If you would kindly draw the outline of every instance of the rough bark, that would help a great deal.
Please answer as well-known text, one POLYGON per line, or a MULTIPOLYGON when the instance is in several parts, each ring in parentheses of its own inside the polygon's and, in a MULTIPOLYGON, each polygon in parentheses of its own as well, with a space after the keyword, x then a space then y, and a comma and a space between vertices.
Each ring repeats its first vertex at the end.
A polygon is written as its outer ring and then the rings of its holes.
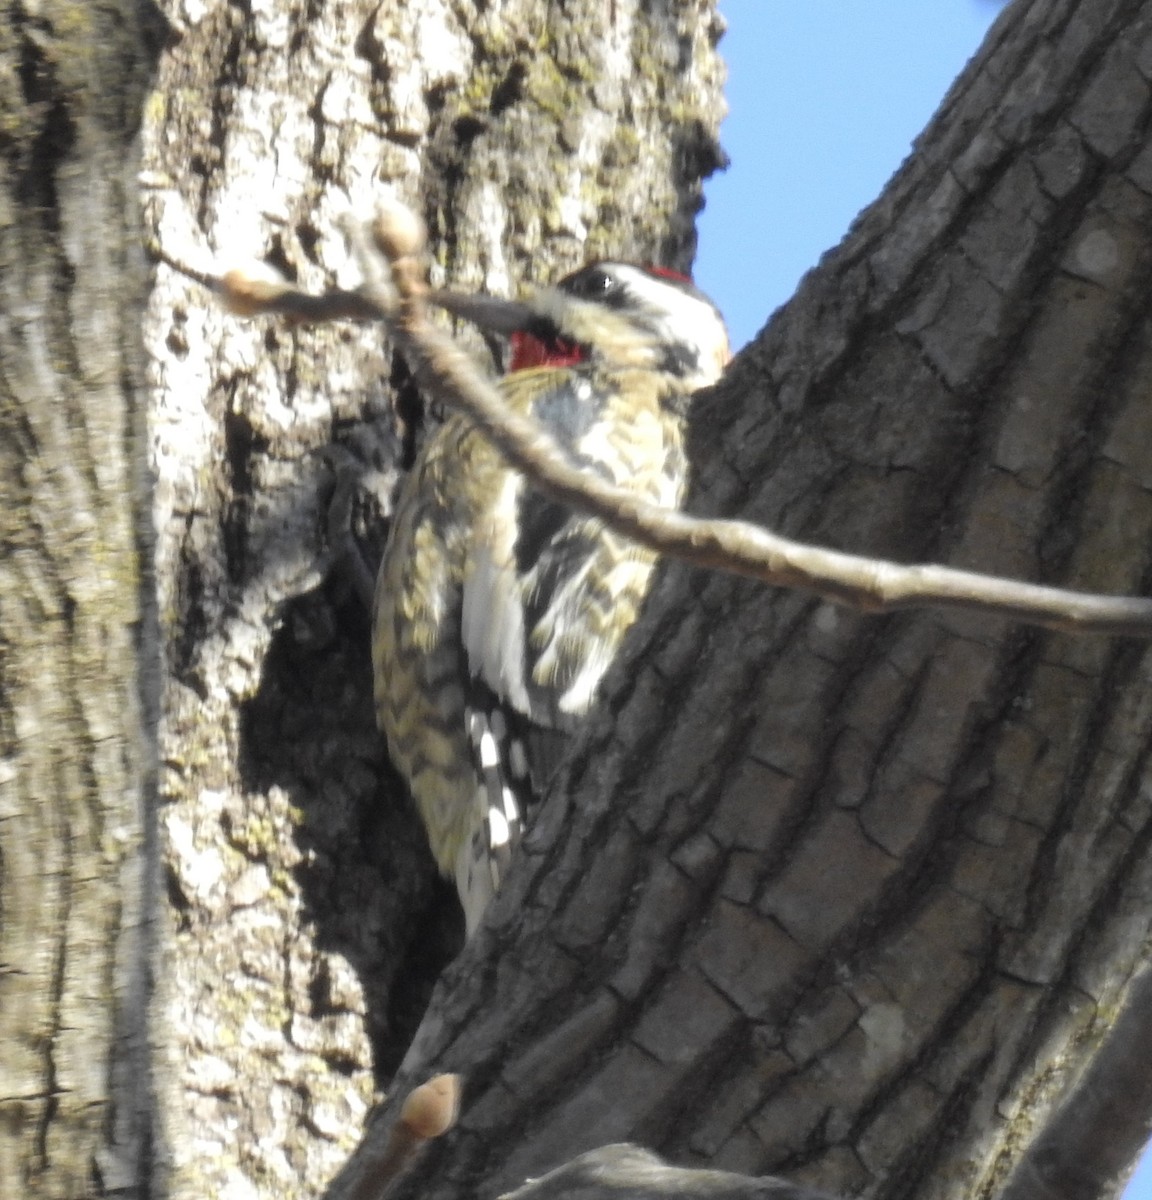
POLYGON ((0 1052, 0 1195, 72 1198, 115 1187, 122 1196, 143 1194, 157 1160, 150 1049, 153 916, 157 908, 154 809, 158 670, 143 432, 141 321, 144 275, 138 241, 135 136, 154 57, 155 14, 132 0, 101 3, 0 4, 0 478, 0 1052))
MULTIPOLYGON (((371 713, 367 620, 355 598, 327 576, 326 507, 333 488, 332 460, 361 477, 359 525, 378 546, 398 470, 412 450, 419 411, 402 369, 375 329, 309 329, 226 317, 199 286, 160 265, 150 311, 158 574, 165 661, 162 795, 172 927, 165 979, 173 1067, 167 1097, 177 1194, 296 1195, 315 1191, 354 1146, 375 1085, 385 1083, 413 1035, 436 974, 460 943, 454 899, 439 883, 402 789, 389 771, 371 713)), ((606 251, 685 267, 691 258, 700 179, 718 162, 719 32, 711 0, 674 5, 602 1, 292 0, 246 5, 186 0, 169 11, 175 28, 145 132, 145 217, 160 252, 195 269, 218 269, 262 257, 313 288, 345 278, 349 259, 337 225, 343 214, 369 215, 383 188, 393 187, 425 214, 435 242, 437 281, 507 293, 606 251)))
MULTIPOLYGON (((155 397, 148 437, 154 497, 139 463, 131 140, 148 70, 141 9, 50 2, 0 7, 1 512, 0 621, 0 1189, 6 1194, 163 1193, 166 1132, 178 1196, 313 1193, 354 1142, 374 1085, 398 1058, 454 936, 419 836, 370 723, 365 620, 326 572, 324 512, 332 442, 361 475, 372 532, 415 434, 417 406, 376 333, 242 325, 216 312, 201 289, 160 266, 147 325, 155 397), (151 1028, 153 735, 159 711, 168 925, 160 1016, 151 1028), (163 1042, 165 1133, 154 1124, 151 1042, 163 1042), (154 553, 159 597, 160 679, 147 567, 154 553)), ((485 931, 443 977, 404 1076, 456 1067, 466 1078, 462 1125, 430 1153, 408 1190, 491 1195, 590 1146, 632 1136, 676 1159, 884 1196, 997 1191, 1092 1055, 1149 945, 1151 711, 1142 646, 1029 632, 956 615, 868 619, 672 566, 485 931)), ((1149 574, 1152 333, 1142 301, 1152 223, 1150 0, 1017 0, 891 187, 700 411, 698 509, 740 513, 828 544, 1109 590, 1146 590, 1149 574)), ((420 202, 438 241, 436 280, 502 290, 602 252, 684 264, 700 177, 716 163, 716 26, 710 4, 602 3, 174 0, 160 87, 144 112, 148 230, 164 253, 201 269, 257 255, 318 286, 346 269, 336 217, 367 210, 385 182, 420 202)), ((369 1155, 361 1153, 332 1189, 343 1196, 369 1155)))
MULTIPOLYGON (((441 979, 404 1077, 456 1070, 466 1078, 461 1122, 412 1177, 403 1195, 495 1194, 592 1146, 634 1138, 682 1163, 767 1173, 853 1195, 989 1195, 1000 1188, 1102 1039, 1150 942, 1152 811, 1147 758, 1152 719, 1144 645, 1047 634, 953 613, 861 619, 826 605, 670 565, 603 707, 580 741, 485 929, 441 979)), ((905 560, 929 559, 1094 590, 1146 592, 1150 576, 1152 343, 1145 286, 1152 254, 1152 3, 1037 0, 1010 6, 891 186, 698 411, 699 511, 739 514, 823 544, 905 560)), ((370 1158, 376 1130, 331 1193, 342 1197, 370 1158)))
POLYGON ((1144 1147, 1152 1134, 1152 1076, 1146 1066, 1152 1056, 1152 966, 1146 964, 1130 985, 1123 1008, 1117 1013, 1107 1037, 1059 1109, 1028 1149, 1001 1194, 1003 1200, 1045 1200, 1056 1195, 1072 1200, 1091 1200, 1116 1193, 1118 1184, 1131 1174, 1134 1147, 1144 1147))

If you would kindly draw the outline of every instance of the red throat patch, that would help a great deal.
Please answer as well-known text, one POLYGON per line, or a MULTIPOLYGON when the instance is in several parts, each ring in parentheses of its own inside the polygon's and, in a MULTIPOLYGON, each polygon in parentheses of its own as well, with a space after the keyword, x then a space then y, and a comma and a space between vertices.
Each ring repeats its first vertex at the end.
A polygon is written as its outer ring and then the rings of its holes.
POLYGON ((584 362, 584 355, 579 347, 572 343, 561 340, 548 344, 529 333, 518 331, 511 334, 510 339, 511 351, 509 373, 536 367, 566 367, 584 362))

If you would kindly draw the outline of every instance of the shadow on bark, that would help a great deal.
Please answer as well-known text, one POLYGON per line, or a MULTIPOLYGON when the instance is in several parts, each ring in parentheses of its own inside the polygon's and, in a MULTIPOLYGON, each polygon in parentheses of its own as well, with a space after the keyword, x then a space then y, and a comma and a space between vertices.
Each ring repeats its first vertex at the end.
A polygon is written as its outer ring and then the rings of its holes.
MULTIPOLYGON (((354 969, 362 985, 377 1084, 386 1085, 407 1048, 426 1007, 433 983, 459 948, 463 928, 452 890, 439 878, 413 808, 387 759, 372 709, 369 618, 358 598, 334 581, 289 603, 268 654, 257 694, 242 708, 241 769, 244 788, 259 792, 282 787, 299 814, 296 839, 303 859, 295 871, 318 948, 341 954, 354 969)), ((331 1002, 322 979, 316 979, 311 998, 315 1015, 322 1015, 331 1002)))

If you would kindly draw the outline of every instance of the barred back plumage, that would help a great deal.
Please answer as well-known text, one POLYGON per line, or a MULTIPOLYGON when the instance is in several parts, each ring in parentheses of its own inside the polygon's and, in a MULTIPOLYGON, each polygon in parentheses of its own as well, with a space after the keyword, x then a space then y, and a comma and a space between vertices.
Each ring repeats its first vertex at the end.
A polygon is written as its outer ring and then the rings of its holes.
MULTIPOLYGON (((505 872, 521 835, 535 780, 519 735, 531 727, 567 734, 586 714, 648 591, 656 554, 539 494, 463 416, 452 416, 431 436, 402 489, 376 590, 373 651, 377 714, 395 764, 407 779, 440 870, 455 881, 471 935, 505 872)), ((727 335, 713 305, 690 285, 618 264, 593 264, 525 305, 515 306, 522 331, 516 352, 520 362, 565 362, 512 371, 500 386, 510 408, 543 424, 573 462, 663 507, 680 506, 688 477, 683 443, 687 396, 717 377, 727 357, 727 335)))

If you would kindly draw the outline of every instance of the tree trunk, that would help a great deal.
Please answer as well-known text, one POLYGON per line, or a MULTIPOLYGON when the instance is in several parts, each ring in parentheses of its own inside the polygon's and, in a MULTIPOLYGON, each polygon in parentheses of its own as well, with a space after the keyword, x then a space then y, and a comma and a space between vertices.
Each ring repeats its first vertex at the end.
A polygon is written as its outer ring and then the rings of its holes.
POLYGON ((0 396, 0 934, 0 1195, 73 1198, 112 1189, 122 1196, 141 1195, 158 1156, 150 1044, 156 883, 155 788, 158 662, 143 431, 141 318, 144 276, 139 249, 134 138, 155 53, 147 35, 156 17, 134 2, 0 5, 0 396))
MULTIPOLYGON (((400 1059, 459 931, 371 721, 366 616, 329 571, 325 508, 337 476, 359 482, 359 524, 379 542, 392 488, 419 435, 419 405, 378 332, 236 322, 171 263, 210 273, 256 256, 317 287, 348 272, 337 218, 368 213, 385 184, 416 200, 433 230, 436 281, 508 291, 602 253, 686 265, 700 180, 719 161, 717 23, 711 2, 532 0, 184 0, 172 4, 158 90, 143 104, 149 58, 141 9, 50 2, 0 8, 5 220, 0 223, 0 395, 3 510, 0 808, 0 1189, 4 1194, 313 1195, 354 1146, 374 1088, 400 1059), (137 377, 132 135, 143 107, 145 229, 160 259, 146 325, 152 388, 145 477, 137 377), (158 842, 168 890, 156 899, 158 842)), ((410 1178, 408 1190, 491 1195, 592 1145, 631 1136, 674 1158, 888 1196, 996 1191, 1096 1049, 1149 942, 1151 794, 1144 770, 1152 716, 1139 644, 1043 634, 951 613, 870 619, 670 564, 599 714, 588 724, 489 923, 438 985, 400 1083, 454 1066, 467 1077, 462 1123, 410 1178)), ((1144 313, 1152 187, 1148 125, 1152 0, 1016 0, 902 172, 697 414, 698 511, 741 514, 829 545, 1101 589, 1142 591, 1150 571, 1150 325, 1144 313)), ((330 1191, 343 1196, 372 1161, 389 1109, 330 1191)))
MULTIPOLYGON (((462 1122, 413 1174, 402 1195, 494 1195, 584 1150, 613 1140, 636 1139, 682 1163, 780 1175, 846 1194, 972 1196, 997 1192, 1105 1034, 1150 939, 1152 794, 1146 769, 1152 713, 1143 643, 1068 637, 952 612, 873 618, 670 563, 602 707, 581 738, 484 930, 443 977, 403 1074, 406 1081, 453 1069, 465 1076, 462 1122)), ((1037 1, 1008 8, 896 179, 698 411, 696 511, 751 517, 796 538, 902 560, 928 559, 1101 592, 1145 592, 1152 564, 1152 333, 1146 302, 1152 231, 1152 3, 1037 1)), ((378 1128, 330 1194, 344 1196, 379 1146, 378 1128)))
MULTIPOLYGON (((419 433, 419 405, 377 328, 311 329, 226 316, 201 286, 160 265, 146 331, 152 362, 158 577, 165 658, 162 796, 173 926, 164 978, 172 1063, 167 1099, 177 1194, 314 1195, 356 1144, 375 1085, 388 1083, 416 1028, 436 976, 460 944, 454 894, 439 881, 403 788, 389 769, 372 713, 367 613, 329 569, 325 511, 336 480, 358 479, 357 520, 379 547, 393 487, 419 433)), ((209 273, 262 258, 312 288, 351 276, 339 219, 368 216, 388 186, 415 203, 433 231, 436 280, 507 293, 607 251, 686 267, 691 257, 701 180, 718 162, 719 29, 711 0, 668 6, 604 1, 476 3, 442 0, 280 0, 267 4, 186 3, 172 14, 176 27, 145 136, 146 222, 165 258, 209 273)))

